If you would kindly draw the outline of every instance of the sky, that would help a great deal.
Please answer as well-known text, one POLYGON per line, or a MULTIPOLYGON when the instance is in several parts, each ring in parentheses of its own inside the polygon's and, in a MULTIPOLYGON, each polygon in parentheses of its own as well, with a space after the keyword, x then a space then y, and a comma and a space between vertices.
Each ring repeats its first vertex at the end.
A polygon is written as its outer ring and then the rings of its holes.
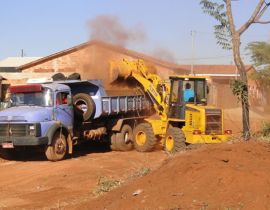
MULTIPOLYGON (((45 56, 69 48, 87 41, 91 38, 91 33, 93 33, 90 22, 101 16, 108 16, 109 19, 116 18, 126 31, 134 31, 139 30, 144 34, 143 38, 138 40, 131 40, 125 43, 125 47, 136 51, 172 61, 176 63, 187 64, 191 63, 198 64, 229 64, 233 61, 231 51, 222 50, 217 44, 213 32, 213 27, 216 22, 210 17, 203 13, 198 0, 116 0, 20 0, 0 0, 1 11, 0 16, 0 60, 7 57, 20 56, 22 48, 26 56, 45 56), (194 31, 193 39, 194 43, 192 51, 192 40, 191 31, 194 31)), ((242 36, 242 53, 247 63, 250 63, 245 47, 249 42, 256 41, 270 41, 270 24, 266 25, 255 24, 242 36)), ((233 12, 235 16, 235 21, 237 28, 250 16, 258 0, 240 0, 233 3, 233 12)), ((270 10, 264 16, 265 20, 270 20, 270 10)))

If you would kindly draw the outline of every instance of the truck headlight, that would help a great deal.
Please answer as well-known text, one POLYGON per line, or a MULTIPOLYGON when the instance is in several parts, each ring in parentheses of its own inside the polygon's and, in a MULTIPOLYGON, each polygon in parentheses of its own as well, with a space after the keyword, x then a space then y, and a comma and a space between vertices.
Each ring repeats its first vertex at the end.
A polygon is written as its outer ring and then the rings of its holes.
POLYGON ((36 132, 35 125, 29 125, 29 135, 34 136, 36 135, 36 132))

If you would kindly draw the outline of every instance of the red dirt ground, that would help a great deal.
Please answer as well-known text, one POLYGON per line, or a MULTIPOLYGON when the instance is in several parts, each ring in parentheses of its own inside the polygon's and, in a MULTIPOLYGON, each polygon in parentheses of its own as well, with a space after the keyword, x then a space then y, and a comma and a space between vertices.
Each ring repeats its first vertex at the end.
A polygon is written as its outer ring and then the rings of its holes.
POLYGON ((246 209, 257 210, 270 209, 270 143, 265 143, 254 141, 247 142, 228 143, 213 145, 205 145, 196 149, 184 151, 170 158, 163 151, 156 151, 152 153, 124 152, 117 152, 97 151, 87 148, 82 152, 75 154, 75 158, 53 163, 40 159, 42 158, 30 159, 25 158, 18 161, 0 161, 0 209, 81 209, 131 210, 135 209, 144 210, 161 210, 194 209, 203 210, 214 209, 227 210, 246 209), (101 176, 124 181, 122 186, 96 198, 93 193, 101 176), (143 167, 150 167, 153 171, 141 178, 133 178, 134 174, 143 167), (132 195, 137 190, 142 191, 136 196, 132 195))
POLYGON ((75 206, 69 206, 69 209, 104 209, 108 210, 135 209, 145 210, 156 209, 176 210, 177 209, 196 209, 200 210, 209 209, 232 210, 241 209, 261 210, 266 209, 270 209, 270 143, 253 142, 248 143, 244 142, 240 143, 223 144, 215 145, 208 145, 198 149, 182 153, 173 158, 157 170, 131 183, 110 192, 106 195, 94 200, 90 200, 75 206), (132 194, 139 189, 143 191, 139 195, 135 196, 132 194))
POLYGON ((156 151, 152 153, 139 153, 135 151, 125 152, 119 152, 103 151, 99 149, 93 150, 91 144, 81 145, 82 152, 75 151, 75 157, 73 158, 58 162, 49 162, 37 156, 35 159, 30 158, 36 154, 31 154, 27 157, 22 158, 16 161, 5 161, 0 158, 0 210, 12 209, 62 209, 70 203, 78 203, 85 199, 94 198, 93 192, 98 182, 101 177, 111 177, 115 179, 126 179, 143 167, 148 167, 152 169, 157 168, 166 158, 166 154, 161 151, 156 151))

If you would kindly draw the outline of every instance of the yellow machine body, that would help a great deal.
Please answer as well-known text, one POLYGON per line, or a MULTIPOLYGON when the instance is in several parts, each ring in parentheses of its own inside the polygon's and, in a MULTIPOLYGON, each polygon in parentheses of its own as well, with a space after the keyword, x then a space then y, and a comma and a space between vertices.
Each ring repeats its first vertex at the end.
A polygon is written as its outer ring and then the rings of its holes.
MULTIPOLYGON (((228 141, 230 139, 230 135, 225 134, 224 131, 224 117, 223 110, 208 106, 202 106, 196 105, 188 104, 186 105, 185 116, 185 124, 182 128, 185 134, 186 138, 186 142, 191 144, 204 143, 219 143, 228 141), (206 110, 212 110, 220 112, 221 113, 215 117, 220 116, 219 122, 209 122, 208 116, 206 110), (209 123, 220 123, 220 128, 219 130, 215 132, 211 132, 207 133, 207 127, 209 123)), ((209 117, 213 117, 213 115, 209 117)))
MULTIPOLYGON (((132 77, 138 81, 144 89, 144 90, 149 96, 153 102, 154 109, 156 110, 156 115, 143 119, 150 124, 151 124, 154 134, 161 139, 163 143, 167 133, 169 126, 176 125, 184 132, 186 143, 194 144, 203 143, 218 143, 228 141, 231 135, 225 134, 224 131, 224 123, 223 110, 215 107, 206 106, 205 104, 185 103, 184 119, 169 116, 171 91, 172 88, 170 84, 161 79, 157 74, 148 70, 146 65, 142 60, 134 61, 129 61, 124 59, 124 60, 111 63, 111 71, 117 71, 120 77, 132 77), (216 128, 218 124, 218 130, 216 128)), ((206 80, 206 77, 190 75, 177 75, 172 78, 183 81, 188 80, 206 80)))

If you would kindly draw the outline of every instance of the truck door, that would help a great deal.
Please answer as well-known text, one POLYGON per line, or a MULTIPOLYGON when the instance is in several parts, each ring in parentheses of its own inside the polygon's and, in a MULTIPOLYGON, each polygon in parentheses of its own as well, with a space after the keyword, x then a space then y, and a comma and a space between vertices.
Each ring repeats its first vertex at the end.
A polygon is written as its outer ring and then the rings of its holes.
POLYGON ((56 119, 66 126, 66 127, 71 128, 73 124, 73 108, 70 98, 71 100, 71 93, 68 91, 60 91, 62 92, 57 92, 56 95, 55 113, 56 119))
POLYGON ((182 90, 183 82, 182 80, 176 79, 171 78, 171 88, 169 104, 169 117, 172 118, 180 119, 184 119, 184 110, 183 95, 182 90))

